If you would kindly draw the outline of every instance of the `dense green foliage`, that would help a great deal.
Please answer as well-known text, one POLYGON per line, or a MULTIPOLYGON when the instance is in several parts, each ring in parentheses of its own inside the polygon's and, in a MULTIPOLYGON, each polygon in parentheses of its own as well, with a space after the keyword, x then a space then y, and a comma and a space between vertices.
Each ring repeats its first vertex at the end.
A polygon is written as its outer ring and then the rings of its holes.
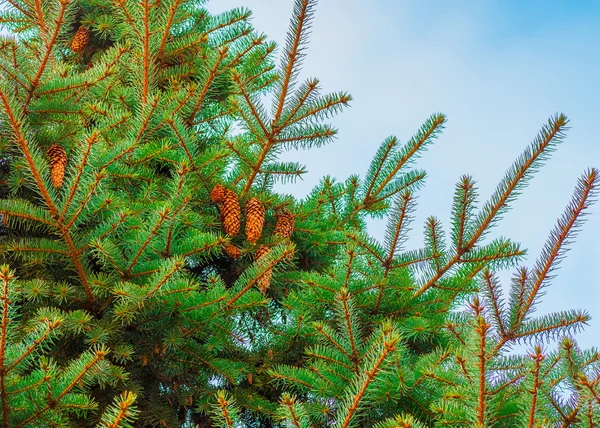
POLYGON ((585 312, 571 311, 536 317, 533 311, 596 194, 599 178, 595 168, 583 174, 567 207, 533 267, 520 267, 524 251, 510 238, 485 238, 564 136, 568 121, 563 114, 552 117, 503 177, 494 193, 481 205, 474 180, 466 175, 457 182, 448 236, 435 217, 425 220, 423 248, 405 249, 407 231, 413 219, 416 194, 426 176, 414 163, 441 133, 447 118, 434 113, 405 144, 390 136, 381 145, 364 177, 355 175, 342 182, 327 177, 302 201, 273 191, 275 182, 292 183, 306 171, 301 164, 280 161, 282 151, 300 148, 314 150, 334 139, 337 130, 325 122, 351 102, 348 93, 321 94, 317 78, 298 82, 316 1, 296 0, 288 36, 276 67, 275 46, 251 27, 246 8, 211 17, 200 0, 6 0, 1 23, 13 34, 0 42, 0 312, 0 404, 2 427, 210 427, 270 426, 401 427, 454 426, 502 427, 595 426, 600 422, 600 358, 596 350, 581 351, 571 337, 589 318, 585 312), (216 184, 236 194, 242 209, 254 197, 267 209, 259 242, 250 245, 242 231, 231 237, 222 229, 228 213, 210 194, 216 184), (367 218, 388 218, 385 242, 377 242, 366 233, 367 218), (53 144, 64 148, 67 159, 64 181, 56 186, 56 160, 50 165, 53 144), (292 236, 273 232, 283 212, 294 215, 292 236), (514 268, 508 297, 504 300, 497 272, 514 268), (81 26, 91 29, 91 38, 72 51, 72 40, 81 26), (530 354, 516 356, 510 348, 522 341, 531 345, 530 354), (548 351, 541 346, 544 339, 556 339, 559 348, 548 351), (239 259, 228 256, 229 244, 242 251, 239 259), (271 250, 257 259, 258 248, 271 250))

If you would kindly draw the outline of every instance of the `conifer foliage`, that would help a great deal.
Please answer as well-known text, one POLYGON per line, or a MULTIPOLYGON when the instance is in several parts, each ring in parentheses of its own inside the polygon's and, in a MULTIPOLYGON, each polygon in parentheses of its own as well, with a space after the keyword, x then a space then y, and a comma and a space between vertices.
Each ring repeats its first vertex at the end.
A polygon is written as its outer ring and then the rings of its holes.
POLYGON ((489 232, 563 138, 569 121, 563 114, 554 115, 504 175, 493 194, 482 204, 473 177, 461 177, 456 186, 449 234, 435 216, 425 220, 423 247, 406 249, 407 232, 413 220, 416 194, 427 176, 414 163, 442 132, 446 116, 434 113, 405 143, 391 136, 382 143, 364 177, 354 175, 340 182, 326 176, 302 201, 273 191, 275 183, 292 183, 306 171, 301 164, 280 160, 283 150, 314 149, 333 140, 337 130, 326 122, 352 101, 346 92, 322 94, 318 79, 298 80, 317 1, 295 0, 289 32, 276 67, 275 46, 250 26, 251 11, 241 8, 213 17, 199 0, 7 0, 2 23, 12 34, 0 42, 0 317, 0 418, 2 427, 307 427, 311 426, 378 427, 476 426, 481 427, 596 426, 600 421, 600 355, 594 350, 580 350, 572 336, 590 319, 584 311, 568 310, 557 314, 534 316, 535 308, 598 192, 598 170, 586 170, 533 267, 521 266, 525 250, 509 238, 487 239, 489 232), (367 218, 388 218, 385 240, 379 243, 366 233, 367 218), (515 270, 505 299, 499 279, 500 270, 515 270), (511 347, 520 342, 530 344, 530 353, 515 356, 511 347), (546 339, 557 339, 558 349, 544 348, 546 339))

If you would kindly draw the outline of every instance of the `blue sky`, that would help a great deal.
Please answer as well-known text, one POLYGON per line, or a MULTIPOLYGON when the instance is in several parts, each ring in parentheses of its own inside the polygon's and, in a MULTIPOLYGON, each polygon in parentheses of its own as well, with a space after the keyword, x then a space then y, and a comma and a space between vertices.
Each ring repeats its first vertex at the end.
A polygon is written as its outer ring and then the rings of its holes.
MULTIPOLYGON (((449 119, 445 132, 418 164, 428 172, 426 186, 420 191, 415 221, 409 243, 414 249, 422 245, 422 225, 427 216, 436 215, 448 228, 454 185, 462 174, 471 174, 477 180, 482 201, 490 194, 510 164, 532 140, 543 123, 555 112, 565 112, 572 121, 566 140, 538 174, 494 232, 493 236, 504 235, 520 242, 528 249, 527 266, 533 265, 557 219, 570 199, 577 180, 588 167, 600 167, 600 148, 596 131, 600 109, 600 1, 541 0, 524 2, 519 0, 471 1, 406 0, 401 1, 320 0, 302 77, 319 77, 325 92, 345 90, 353 95, 352 106, 332 121, 341 130, 334 144, 309 152, 289 153, 286 158, 306 163, 309 172, 301 182, 280 189, 302 198, 325 175, 329 174, 342 180, 354 173, 364 174, 372 156, 383 139, 392 133, 405 142, 432 112, 444 112, 449 119)), ((593 205, 587 222, 538 307, 537 314, 575 308, 586 309, 593 317, 590 325, 577 337, 583 347, 600 346, 600 271, 595 264, 600 262, 600 205, 593 205)), ((218 12, 245 5, 254 12, 253 24, 281 45, 284 41, 294 0, 213 0, 208 3, 209 11, 218 12)), ((370 224, 370 232, 379 239, 384 235, 384 222, 375 221, 370 224)))

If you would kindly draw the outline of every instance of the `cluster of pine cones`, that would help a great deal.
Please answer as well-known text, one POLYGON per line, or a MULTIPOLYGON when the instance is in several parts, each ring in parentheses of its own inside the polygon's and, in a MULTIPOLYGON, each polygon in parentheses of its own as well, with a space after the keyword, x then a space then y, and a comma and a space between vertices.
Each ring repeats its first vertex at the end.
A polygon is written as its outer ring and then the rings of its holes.
MULTIPOLYGON (((220 185, 216 185, 213 189, 210 195, 211 200, 217 204, 219 208, 221 220, 225 233, 232 238, 238 234, 241 224, 241 209, 237 195, 232 191, 220 185)), ((245 209, 246 219, 245 230, 246 238, 249 243, 254 244, 258 241, 261 236, 265 220, 265 208, 261 201, 256 198, 251 198, 247 203, 245 209)), ((283 238, 287 238, 291 237, 294 227, 294 218, 292 214, 289 210, 283 210, 276 217, 276 223, 273 235, 283 238)), ((258 286, 264 293, 269 286, 272 273, 272 269, 268 269, 258 280, 258 286)), ((227 244, 224 248, 224 252, 230 257, 236 259, 241 256, 241 252, 239 248, 231 244, 227 244)), ((257 250, 254 257, 255 260, 259 260, 270 252, 269 246, 262 245, 257 250)))

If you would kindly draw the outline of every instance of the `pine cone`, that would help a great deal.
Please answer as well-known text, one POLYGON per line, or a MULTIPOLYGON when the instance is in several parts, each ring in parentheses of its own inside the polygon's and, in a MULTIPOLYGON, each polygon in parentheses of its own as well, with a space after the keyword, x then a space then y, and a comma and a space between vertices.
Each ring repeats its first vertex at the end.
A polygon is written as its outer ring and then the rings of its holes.
POLYGON ((225 194, 222 207, 221 208, 221 216, 224 229, 227 235, 234 237, 239 231, 241 219, 241 211, 237 195, 232 190, 225 189, 225 194))
POLYGON ((226 189, 222 186, 222 185, 219 184, 215 185, 210 195, 210 199, 214 202, 219 204, 223 203, 225 196, 226 189))
POLYGON ((65 151, 63 147, 57 144, 50 145, 48 152, 48 156, 50 161, 50 165, 51 179, 53 184, 55 188, 60 188, 63 182, 65 170, 67 162, 67 156, 65 151))
POLYGON ((240 257, 241 256, 241 252, 239 248, 234 245, 230 244, 228 244, 223 247, 225 254, 231 258, 236 259, 240 257))
POLYGON ((80 26, 75 35, 72 41, 71 48, 72 52, 81 52, 87 45, 90 39, 91 32, 89 28, 84 26, 80 26))
POLYGON ((294 228, 294 216, 289 210, 285 209, 277 215, 276 223, 274 233, 276 235, 284 238, 288 238, 292 235, 294 228))
MULTIPOLYGON (((258 278, 257 282, 257 286, 264 294, 269 287, 272 275, 272 268, 270 268, 258 278)), ((258 248, 258 249, 255 255, 255 261, 259 260, 270 252, 270 248, 266 246, 262 246, 258 248)))
POLYGON ((262 203, 256 198, 251 198, 246 205, 246 234, 248 242, 254 244, 261 236, 265 218, 265 209, 262 203))

